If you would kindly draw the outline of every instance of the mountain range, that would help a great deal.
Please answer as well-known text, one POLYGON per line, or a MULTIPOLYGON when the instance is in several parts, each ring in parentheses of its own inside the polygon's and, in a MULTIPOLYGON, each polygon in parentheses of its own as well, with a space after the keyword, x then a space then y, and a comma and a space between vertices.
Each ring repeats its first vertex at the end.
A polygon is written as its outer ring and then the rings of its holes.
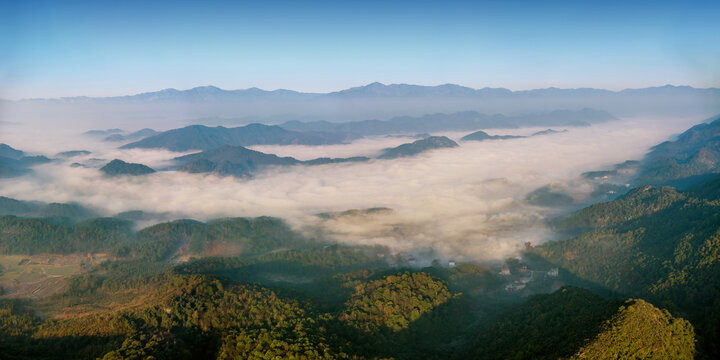
POLYGON ((217 119, 217 123, 241 125, 256 122, 279 124, 294 120, 304 122, 327 121, 340 123, 373 119, 384 120, 403 116, 420 117, 429 114, 475 111, 486 114, 512 114, 545 113, 560 109, 577 111, 586 108, 602 110, 619 117, 646 115, 660 115, 664 116, 709 114, 720 112, 720 88, 701 89, 684 86, 666 86, 616 91, 589 88, 569 89, 552 88, 515 91, 491 88, 475 89, 452 84, 433 86, 371 83, 367 85, 329 93, 305 93, 288 90, 267 91, 255 88, 240 90, 226 90, 211 86, 198 87, 186 90, 168 89, 134 95, 99 98, 77 97, 54 99, 33 99, 4 102, 4 106, 16 109, 27 118, 45 118, 49 112, 58 120, 93 124, 95 119, 102 117, 108 120, 134 127, 172 128, 198 122, 192 119, 217 119))
POLYGON ((483 128, 515 128, 525 126, 588 126, 593 123, 598 123, 615 120, 614 116, 604 111, 585 108, 577 111, 558 110, 542 113, 508 116, 500 114, 490 115, 480 113, 476 111, 467 111, 448 114, 439 113, 425 115, 418 117, 405 116, 393 118, 385 121, 377 120, 370 120, 347 122, 329 122, 325 121, 307 122, 293 121, 280 124, 283 128, 299 131, 318 131, 347 133, 362 136, 407 133, 413 133, 447 131, 470 131, 483 128))

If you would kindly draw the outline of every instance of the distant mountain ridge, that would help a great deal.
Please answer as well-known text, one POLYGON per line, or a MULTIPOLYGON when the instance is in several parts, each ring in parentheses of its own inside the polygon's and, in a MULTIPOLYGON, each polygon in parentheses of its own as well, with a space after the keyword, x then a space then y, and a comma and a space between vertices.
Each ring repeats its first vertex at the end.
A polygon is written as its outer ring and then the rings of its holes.
POLYGON ((395 117, 387 121, 375 120, 368 120, 339 123, 323 121, 308 122, 292 121, 283 123, 279 126, 291 130, 308 131, 339 132, 364 136, 400 133, 412 133, 446 131, 467 131, 485 128, 515 128, 523 126, 588 126, 593 123, 598 123, 616 120, 614 116, 605 111, 585 108, 577 111, 569 110, 556 110, 548 112, 509 116, 500 114, 490 115, 480 113, 476 111, 466 111, 447 114, 441 113, 429 114, 418 117, 405 116, 395 117))
POLYGON ((71 97, 22 99, 17 101, 73 101, 77 102, 100 101, 147 100, 178 100, 182 101, 193 100, 219 100, 243 96, 265 96, 309 98, 327 96, 337 97, 370 96, 389 97, 458 96, 494 96, 519 95, 538 96, 560 94, 599 95, 627 95, 650 94, 659 95, 674 94, 678 92, 691 93, 711 92, 720 94, 720 88, 697 88, 689 86, 683 86, 667 85, 642 88, 630 88, 617 91, 594 88, 559 88, 553 87, 524 90, 512 90, 505 88, 474 88, 450 83, 438 85, 386 84, 374 82, 369 84, 332 92, 320 93, 303 92, 285 89, 266 90, 255 87, 240 89, 229 90, 210 85, 204 86, 199 86, 184 90, 170 88, 154 91, 127 95, 104 97, 79 96, 71 97))
MULTIPOLYGON (((112 118, 134 127, 172 128, 191 123, 191 119, 235 119, 233 124, 242 125, 255 122, 279 124, 294 120, 305 122, 323 121, 336 122, 361 121, 371 119, 386 120, 403 116, 420 117, 429 114, 477 111, 486 114, 507 114, 544 113, 559 109, 580 110, 586 108, 604 110, 618 117, 646 115, 704 115, 720 112, 720 88, 699 89, 686 86, 666 86, 616 91, 588 88, 568 89, 550 88, 514 91, 502 88, 473 88, 451 84, 432 86, 372 83, 367 85, 326 93, 306 93, 284 89, 271 91, 254 88, 238 90, 225 90, 210 85, 184 90, 168 89, 131 95, 108 97, 73 97, 50 99, 31 99, 3 102, 8 106, 40 114, 51 110, 60 120, 89 122, 98 117, 112 118), (137 118, 137 113, 144 113, 143 119, 137 118)), ((226 125, 231 123, 222 121, 211 125, 226 125)))

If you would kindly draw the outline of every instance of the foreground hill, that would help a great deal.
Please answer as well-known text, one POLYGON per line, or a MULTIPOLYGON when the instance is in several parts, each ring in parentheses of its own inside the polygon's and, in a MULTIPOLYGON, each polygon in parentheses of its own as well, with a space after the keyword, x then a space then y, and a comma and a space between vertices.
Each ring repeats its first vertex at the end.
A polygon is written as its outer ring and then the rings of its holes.
POLYGON ((720 332, 720 316, 717 310, 720 306, 720 261, 717 255, 720 249, 720 177, 705 184, 682 192, 669 188, 641 187, 614 201, 592 206, 554 221, 560 229, 585 233, 563 241, 546 243, 536 248, 529 254, 559 267, 587 285, 633 297, 641 297, 666 308, 693 322, 700 338, 700 350, 707 356, 714 356, 720 353, 716 340, 720 332))
POLYGON ((209 127, 201 125, 194 125, 163 132, 123 146, 120 148, 163 148, 173 151, 204 150, 211 150, 225 145, 236 146, 245 146, 274 144, 287 145, 291 144, 312 145, 338 144, 347 140, 345 135, 310 132, 289 131, 277 126, 271 126, 259 124, 251 124, 243 127, 226 128, 221 126, 215 127, 209 127))
POLYGON ((528 301, 503 313, 491 324, 483 329, 473 345, 473 350, 467 358, 482 359, 545 359, 550 360, 562 358, 581 359, 693 359, 695 351, 693 327, 685 320, 676 318, 642 300, 609 300, 584 289, 565 287, 552 294, 534 296, 528 301))

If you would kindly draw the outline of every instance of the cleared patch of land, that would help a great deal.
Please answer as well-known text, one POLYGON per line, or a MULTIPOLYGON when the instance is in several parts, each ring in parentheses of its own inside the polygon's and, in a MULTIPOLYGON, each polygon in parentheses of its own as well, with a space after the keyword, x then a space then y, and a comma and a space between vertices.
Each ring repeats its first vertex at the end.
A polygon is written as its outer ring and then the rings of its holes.
POLYGON ((2 297, 13 298, 43 298, 62 291, 65 286, 64 278, 83 272, 108 259, 107 254, 97 253, 99 254, 39 255, 0 255, 0 286, 3 290, 2 297))

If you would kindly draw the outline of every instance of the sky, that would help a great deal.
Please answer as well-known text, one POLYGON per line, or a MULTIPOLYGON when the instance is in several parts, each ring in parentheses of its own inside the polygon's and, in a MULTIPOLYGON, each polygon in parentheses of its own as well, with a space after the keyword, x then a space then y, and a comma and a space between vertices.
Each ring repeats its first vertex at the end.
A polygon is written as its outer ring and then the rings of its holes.
POLYGON ((503 87, 515 90, 551 87, 571 88, 591 87, 617 90, 669 84, 720 88, 720 1, 558 1, 554 2, 524 1, 227 1, 24 1, 0 0, 0 99, 77 96, 116 96, 170 88, 185 89, 209 84, 227 89, 257 87, 270 90, 280 88, 311 92, 328 92, 375 82, 432 85, 454 83, 476 88, 503 87))

